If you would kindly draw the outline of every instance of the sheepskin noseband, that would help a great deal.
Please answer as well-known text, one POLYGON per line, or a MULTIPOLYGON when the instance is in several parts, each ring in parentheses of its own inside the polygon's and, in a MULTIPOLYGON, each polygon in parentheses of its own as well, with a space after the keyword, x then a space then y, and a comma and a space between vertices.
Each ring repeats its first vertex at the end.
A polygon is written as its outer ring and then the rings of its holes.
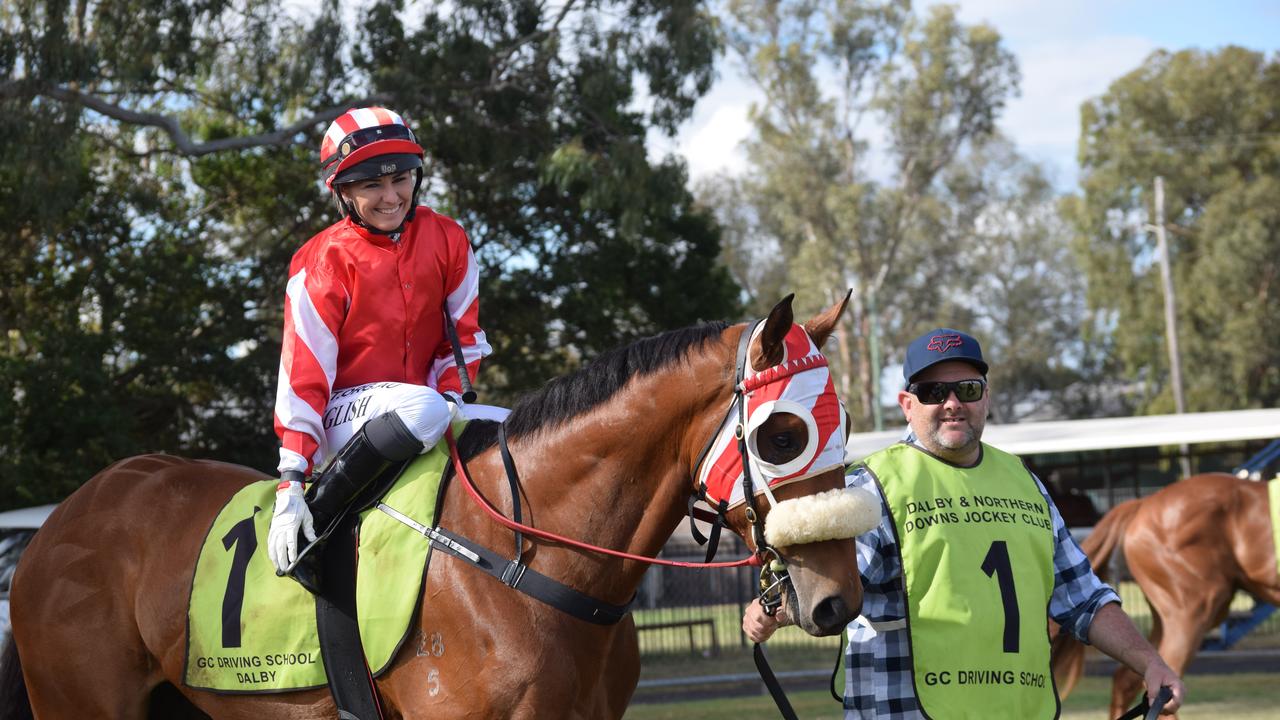
POLYGON ((815 494, 781 501, 772 508, 766 517, 765 539, 771 545, 781 547, 799 545, 826 540, 852 538, 871 530, 880 522, 881 514, 878 499, 869 491, 853 488, 837 488, 815 494))

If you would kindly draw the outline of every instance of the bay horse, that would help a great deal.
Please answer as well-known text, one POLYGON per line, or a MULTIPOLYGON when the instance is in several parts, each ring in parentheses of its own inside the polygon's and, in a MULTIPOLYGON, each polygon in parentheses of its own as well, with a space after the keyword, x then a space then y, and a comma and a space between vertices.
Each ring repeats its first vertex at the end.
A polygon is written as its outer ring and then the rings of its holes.
MULTIPOLYGON (((1095 572, 1104 579, 1112 554, 1122 550, 1127 567, 1152 608, 1151 642, 1172 670, 1183 674, 1201 645, 1207 632, 1224 621, 1237 590, 1243 590, 1262 602, 1280 605, 1280 578, 1270 516, 1267 483, 1241 479, 1227 473, 1207 473, 1185 478, 1145 497, 1123 502, 1107 512, 1081 545, 1095 572)), ((1073 635, 1059 632, 1054 641, 1052 662, 1056 685, 1064 700, 1077 682, 1083 670, 1084 646, 1073 635)), ((1118 717, 1142 691, 1142 678, 1123 665, 1114 672, 1109 716, 1118 717)))
MULTIPOLYGON (((23 671, 9 695, 12 713, 25 695, 36 718, 145 718, 290 719, 333 717, 337 714, 327 688, 271 694, 217 694, 183 686, 187 604, 196 553, 216 512, 244 484, 267 479, 256 470, 215 462, 151 454, 122 460, 99 473, 59 505, 24 553, 13 584, 12 615, 16 651, 5 664, 23 671)), ((710 323, 647 338, 606 353, 589 365, 519 400, 504 426, 519 471, 521 501, 528 525, 601 546, 653 557, 685 517, 702 453, 740 398, 735 372, 743 362, 758 370, 783 368, 784 339, 795 336, 789 296, 740 344, 749 326, 710 323)), ((638 641, 630 614, 612 626, 587 623, 502 585, 455 558, 434 552, 429 563, 412 631, 376 684, 386 718, 621 718, 640 675, 638 641)), ((801 627, 812 635, 836 635, 862 608, 854 541, 851 536, 774 546, 788 568, 787 605, 801 627)), ((530 568, 606 604, 625 605, 635 595, 647 565, 641 562, 599 554, 525 535, 524 559, 530 568)), ((459 440, 470 476, 485 499, 510 517, 514 509, 502 460, 493 440, 496 425, 472 423, 459 440)), ((498 551, 511 546, 513 533, 480 511, 466 492, 446 492, 438 519, 441 526, 498 551)), ((781 413, 763 427, 757 452, 766 461, 782 465, 806 445, 805 424, 781 413)), ((843 487, 842 468, 837 467, 772 488, 770 499, 806 501, 843 487)), ((798 328, 819 353, 844 308, 846 297, 798 328)), ((759 550, 746 508, 750 499, 725 513, 727 526, 759 550)))

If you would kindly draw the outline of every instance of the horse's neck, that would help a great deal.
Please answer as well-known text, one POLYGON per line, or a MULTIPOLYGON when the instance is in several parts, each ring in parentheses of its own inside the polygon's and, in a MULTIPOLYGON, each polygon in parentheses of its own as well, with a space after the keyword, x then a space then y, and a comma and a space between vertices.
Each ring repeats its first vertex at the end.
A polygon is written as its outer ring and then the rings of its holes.
MULTIPOLYGON (((648 557, 656 556, 681 520, 691 491, 690 458, 712 434, 729 397, 723 381, 723 362, 703 361, 670 371, 681 376, 678 384, 661 372, 634 380, 611 401, 560 426, 511 442, 530 512, 529 518, 536 527, 596 545, 648 557)), ((610 601, 626 601, 636 589, 647 566, 602 555, 570 550, 552 543, 539 543, 536 555, 545 555, 543 572, 610 601)))

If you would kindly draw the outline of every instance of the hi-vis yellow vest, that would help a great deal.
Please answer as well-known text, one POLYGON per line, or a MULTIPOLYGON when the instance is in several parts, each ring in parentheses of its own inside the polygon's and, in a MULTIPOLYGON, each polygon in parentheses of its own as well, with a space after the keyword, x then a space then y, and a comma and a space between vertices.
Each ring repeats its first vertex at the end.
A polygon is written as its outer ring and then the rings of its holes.
POLYGON ((940 720, 1006 718, 1030 720, 1057 718, 1060 710, 1050 668, 1047 613, 1053 586, 1054 539, 1050 511, 1033 478, 1017 457, 983 444, 979 463, 973 468, 956 467, 912 445, 898 444, 869 456, 864 462, 879 484, 892 516, 902 563, 915 689, 926 716, 940 720))

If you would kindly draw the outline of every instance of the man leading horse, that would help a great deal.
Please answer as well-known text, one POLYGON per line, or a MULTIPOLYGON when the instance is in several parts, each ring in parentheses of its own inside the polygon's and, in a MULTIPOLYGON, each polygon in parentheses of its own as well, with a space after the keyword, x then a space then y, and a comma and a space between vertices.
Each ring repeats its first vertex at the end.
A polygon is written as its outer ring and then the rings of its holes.
MULTIPOLYGON (((907 439, 866 458, 847 474, 847 485, 872 491, 881 498, 881 523, 856 540, 865 598, 861 616, 850 624, 844 704, 846 720, 987 718, 1056 719, 1060 709, 1052 677, 1044 611, 1071 632, 1142 676, 1150 698, 1167 686, 1174 694, 1163 714, 1174 714, 1185 696, 1182 681, 1133 626, 1114 591, 1095 576, 1039 480, 1016 457, 981 442, 989 404, 988 366, 978 341, 967 333, 940 327, 909 344, 902 372, 907 383, 897 399, 911 430, 907 439)), ((753 602, 743 619, 744 632, 760 643, 786 618, 771 617, 753 602)))

